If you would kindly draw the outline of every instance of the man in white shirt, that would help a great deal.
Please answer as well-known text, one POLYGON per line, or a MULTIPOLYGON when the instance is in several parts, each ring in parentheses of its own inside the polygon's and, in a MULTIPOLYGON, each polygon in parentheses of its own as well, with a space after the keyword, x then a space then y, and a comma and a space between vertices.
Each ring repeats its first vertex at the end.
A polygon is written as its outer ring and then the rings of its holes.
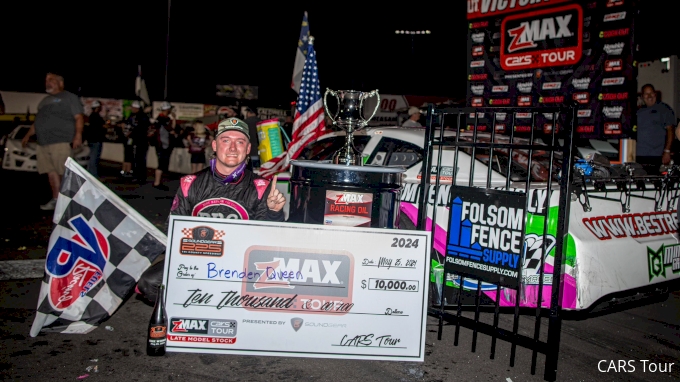
POLYGON ((411 106, 408 111, 409 117, 402 125, 402 127, 424 127, 420 124, 419 120, 421 116, 421 113, 419 108, 415 106, 411 106))

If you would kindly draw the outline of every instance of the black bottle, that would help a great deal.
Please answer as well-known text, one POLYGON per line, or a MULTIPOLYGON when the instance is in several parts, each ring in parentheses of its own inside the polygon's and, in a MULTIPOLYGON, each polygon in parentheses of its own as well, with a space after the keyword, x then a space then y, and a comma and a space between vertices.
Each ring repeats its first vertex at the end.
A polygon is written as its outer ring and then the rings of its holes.
POLYGON ((164 285, 161 284, 159 287, 155 306, 148 326, 147 349, 147 355, 152 356, 161 356, 165 354, 166 350, 167 322, 167 317, 164 304, 164 285))

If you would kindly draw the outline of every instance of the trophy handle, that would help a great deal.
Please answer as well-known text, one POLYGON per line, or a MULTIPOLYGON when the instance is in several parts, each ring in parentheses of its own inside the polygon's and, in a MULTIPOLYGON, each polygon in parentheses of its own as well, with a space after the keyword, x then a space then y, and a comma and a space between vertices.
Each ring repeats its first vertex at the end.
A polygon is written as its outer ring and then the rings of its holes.
POLYGON ((363 101, 368 98, 375 96, 377 99, 376 107, 375 108, 371 115, 368 119, 364 119, 363 116, 361 117, 363 125, 367 125, 369 121, 373 118, 377 111, 380 106, 380 97, 377 89, 370 92, 363 94, 362 95, 360 99, 360 104, 359 109, 362 110, 363 108, 363 101))
POLYGON ((327 114, 332 121, 334 126, 335 124, 336 126, 336 119, 340 111, 340 101, 337 93, 331 89, 327 88, 324 94, 323 102, 324 108, 327 114), (334 116, 331 114, 327 105, 327 95, 330 94, 336 98, 338 102, 338 109, 334 116))

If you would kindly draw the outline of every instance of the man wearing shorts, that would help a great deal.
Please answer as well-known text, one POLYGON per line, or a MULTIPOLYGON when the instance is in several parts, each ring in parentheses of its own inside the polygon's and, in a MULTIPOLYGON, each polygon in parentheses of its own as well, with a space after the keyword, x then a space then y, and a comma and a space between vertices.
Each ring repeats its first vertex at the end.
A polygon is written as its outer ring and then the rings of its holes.
POLYGON ((67 158, 72 156, 72 150, 81 147, 84 122, 82 103, 76 95, 64 90, 64 77, 53 73, 47 73, 45 83, 46 93, 50 94, 39 103, 35 121, 22 141, 24 148, 28 143, 29 138, 35 134, 37 139, 37 169, 40 174, 47 174, 52 193, 52 199, 39 207, 43 210, 54 210, 59 192, 67 158))

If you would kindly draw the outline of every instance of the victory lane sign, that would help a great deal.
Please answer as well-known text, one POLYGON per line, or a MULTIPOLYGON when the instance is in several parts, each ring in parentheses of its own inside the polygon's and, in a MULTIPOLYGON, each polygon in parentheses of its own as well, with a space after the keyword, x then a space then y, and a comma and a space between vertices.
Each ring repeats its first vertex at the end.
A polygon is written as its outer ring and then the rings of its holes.
POLYGON ((450 211, 445 268, 446 272, 454 272, 466 277, 471 277, 486 282, 517 290, 519 284, 524 244, 526 193, 492 190, 481 191, 475 188, 451 186, 452 203, 450 211))

